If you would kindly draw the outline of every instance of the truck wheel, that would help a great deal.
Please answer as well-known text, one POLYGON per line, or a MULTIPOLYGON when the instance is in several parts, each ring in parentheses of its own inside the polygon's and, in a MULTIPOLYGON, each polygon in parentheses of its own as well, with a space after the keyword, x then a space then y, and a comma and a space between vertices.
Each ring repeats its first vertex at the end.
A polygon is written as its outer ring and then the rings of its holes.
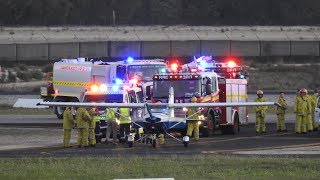
MULTIPOLYGON (((57 118, 62 119, 63 119, 63 113, 65 109, 66 108, 62 107, 55 106, 54 109, 54 113, 56 114, 57 118)), ((56 98, 55 97, 54 102, 63 102, 61 98, 56 98)))
POLYGON ((221 130, 222 134, 238 134, 240 130, 239 124, 239 120, 238 115, 236 115, 234 120, 234 124, 233 125, 223 126, 222 125, 221 130))
POLYGON ((128 142, 128 147, 131 148, 133 147, 133 142, 128 142))
POLYGON ((213 135, 215 130, 215 121, 212 115, 210 113, 207 118, 207 124, 208 128, 203 129, 202 134, 203 137, 209 137, 213 135))

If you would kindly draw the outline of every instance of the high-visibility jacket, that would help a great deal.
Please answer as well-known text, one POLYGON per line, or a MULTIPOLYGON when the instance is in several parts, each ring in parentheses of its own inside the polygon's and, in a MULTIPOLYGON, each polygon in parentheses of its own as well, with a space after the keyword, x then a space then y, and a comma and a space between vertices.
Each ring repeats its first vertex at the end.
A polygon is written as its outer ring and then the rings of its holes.
POLYGON ((204 96, 201 100, 201 102, 211 102, 212 100, 212 99, 211 95, 208 95, 204 96))
POLYGON ((91 121, 91 118, 88 112, 84 107, 80 107, 76 112, 76 118, 77 124, 77 128, 87 128, 89 127, 88 122, 91 121))
MULTIPOLYGON (((258 112, 261 116, 265 116, 268 108, 268 106, 255 106, 255 111, 258 115, 258 112)), ((259 98, 259 97, 255 99, 254 102, 266 102, 266 99, 264 98, 259 98)))
POLYGON ((72 129, 74 125, 74 119, 72 114, 72 110, 71 112, 70 108, 66 108, 66 109, 63 114, 63 129, 72 129))
POLYGON ((112 120, 116 120, 116 112, 115 114, 116 109, 114 108, 106 108, 105 112, 106 116, 106 119, 107 121, 112 120))
POLYGON ((298 115, 306 116, 311 113, 311 104, 307 97, 298 96, 296 99, 296 102, 294 104, 294 112, 298 115))
POLYGON ((119 118, 120 124, 124 124, 131 123, 130 110, 130 108, 119 108, 119 112, 120 116, 119 118))
POLYGON ((199 120, 199 117, 200 113, 199 108, 195 107, 191 108, 188 108, 187 114, 188 118, 188 120, 199 120))
POLYGON ((280 107, 277 106, 276 109, 276 114, 285 114, 285 110, 287 109, 287 105, 285 99, 279 96, 277 102, 282 106, 280 107))
POLYGON ((89 114, 91 117, 91 121, 89 123, 89 127, 91 128, 95 128, 95 126, 96 122, 100 121, 98 117, 98 113, 95 111, 97 111, 96 108, 91 108, 88 113, 89 113, 89 114))
POLYGON ((316 106, 317 106, 316 103, 317 103, 318 93, 314 93, 311 97, 310 95, 311 101, 311 107, 312 111, 314 111, 316 106))

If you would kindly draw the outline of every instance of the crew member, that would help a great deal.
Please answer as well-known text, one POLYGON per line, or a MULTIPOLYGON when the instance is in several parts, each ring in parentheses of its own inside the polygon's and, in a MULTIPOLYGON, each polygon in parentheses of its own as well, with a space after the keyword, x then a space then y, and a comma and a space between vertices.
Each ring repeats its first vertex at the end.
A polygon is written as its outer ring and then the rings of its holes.
POLYGON ((106 108, 105 112, 106 116, 107 124, 106 141, 105 142, 107 145, 109 142, 109 138, 112 130, 113 138, 113 144, 116 145, 117 145, 116 138, 117 140, 117 130, 116 113, 117 109, 115 108, 106 108))
MULTIPOLYGON (((314 93, 311 97, 312 97, 312 102, 311 106, 313 112, 314 111, 317 105, 316 106, 318 95, 318 90, 316 89, 315 88, 314 93)), ((315 115, 314 113, 310 113, 312 114, 313 129, 314 131, 318 131, 319 126, 318 122, 315 121, 315 115)))
POLYGON ((125 141, 126 136, 130 134, 131 121, 130 112, 130 108, 119 108, 119 113, 120 129, 120 138, 119 142, 120 142, 124 143, 125 141))
POLYGON ((281 132, 285 132, 287 131, 285 123, 285 110, 287 109, 287 105, 285 100, 284 97, 284 93, 282 92, 280 92, 277 102, 281 105, 280 107, 278 106, 276 107, 277 121, 277 131, 279 132, 283 131, 281 132))
POLYGON ((73 147, 71 146, 70 145, 70 141, 72 128, 74 127, 74 118, 72 113, 70 107, 66 107, 66 108, 63 114, 63 127, 64 135, 63 144, 64 148, 73 147))
MULTIPOLYGON (((195 140, 199 140, 199 125, 197 120, 199 120, 199 117, 198 117, 200 114, 199 109, 196 107, 192 107, 194 108, 188 108, 187 114, 188 118, 187 120, 191 120, 188 123, 187 132, 187 136, 191 137, 192 135, 192 131, 194 134, 194 138, 195 140)), ((194 95, 191 99, 191 103, 196 103, 197 101, 197 99, 194 95)))
MULTIPOLYGON (((268 107, 269 106, 255 106, 256 118, 256 133, 259 133, 261 129, 261 133, 266 133, 266 131, 265 118, 268 107)), ((258 98, 255 99, 255 102, 266 102, 266 100, 267 99, 263 98, 263 92, 262 90, 258 90, 257 93, 258 98)))
POLYGON ((313 104, 313 100, 312 96, 309 96, 307 91, 306 95, 307 101, 310 107, 310 111, 307 114, 307 131, 309 132, 313 132, 313 127, 312 114, 314 114, 314 110, 312 110, 312 107, 314 103, 313 104))
POLYGON ((92 121, 91 120, 91 118, 88 112, 84 107, 81 107, 77 109, 75 117, 76 117, 78 133, 78 147, 80 148, 81 146, 88 147, 88 130, 89 126, 88 122, 92 121))
POLYGON ((298 134, 302 133, 306 133, 307 116, 311 109, 311 104, 309 103, 308 102, 306 95, 307 94, 307 90, 303 88, 303 89, 300 90, 300 95, 296 98, 296 102, 294 104, 294 111, 296 114, 295 132, 298 134))
POLYGON ((95 147, 96 143, 95 131, 96 123, 100 121, 99 118, 99 112, 97 108, 91 108, 89 111, 89 113, 91 117, 91 121, 89 123, 88 121, 89 129, 89 144, 91 147, 95 147))

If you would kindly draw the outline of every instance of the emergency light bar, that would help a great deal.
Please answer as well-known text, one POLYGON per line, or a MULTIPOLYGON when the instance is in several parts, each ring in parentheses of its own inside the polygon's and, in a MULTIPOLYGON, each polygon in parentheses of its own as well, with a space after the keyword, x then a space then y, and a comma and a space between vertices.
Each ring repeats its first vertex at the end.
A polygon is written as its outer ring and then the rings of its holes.
POLYGON ((189 74, 181 74, 183 75, 176 74, 173 74, 169 75, 155 75, 153 76, 153 80, 186 80, 186 79, 190 80, 195 79, 199 79, 199 75, 189 74))

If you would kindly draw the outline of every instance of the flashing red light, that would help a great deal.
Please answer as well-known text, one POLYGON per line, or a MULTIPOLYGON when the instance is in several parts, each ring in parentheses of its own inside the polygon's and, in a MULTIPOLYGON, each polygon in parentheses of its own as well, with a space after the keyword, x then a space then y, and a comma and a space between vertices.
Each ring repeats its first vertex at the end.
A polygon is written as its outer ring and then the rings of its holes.
POLYGON ((54 91, 55 94, 58 94, 59 92, 58 88, 57 90, 56 88, 54 91))
POLYGON ((127 85, 122 88, 127 91, 130 87, 127 85))
POLYGON ((94 85, 91 86, 91 91, 94 93, 98 92, 99 88, 98 86, 94 84, 94 85))
POLYGON ((135 85, 138 83, 138 79, 134 78, 135 79, 132 79, 128 82, 135 85))
POLYGON ((177 71, 178 69, 178 64, 177 63, 173 63, 172 65, 171 63, 171 68, 169 68, 173 71, 177 71))
POLYGON ((233 68, 236 67, 236 63, 234 61, 230 60, 229 59, 228 63, 227 63, 229 68, 233 68))

